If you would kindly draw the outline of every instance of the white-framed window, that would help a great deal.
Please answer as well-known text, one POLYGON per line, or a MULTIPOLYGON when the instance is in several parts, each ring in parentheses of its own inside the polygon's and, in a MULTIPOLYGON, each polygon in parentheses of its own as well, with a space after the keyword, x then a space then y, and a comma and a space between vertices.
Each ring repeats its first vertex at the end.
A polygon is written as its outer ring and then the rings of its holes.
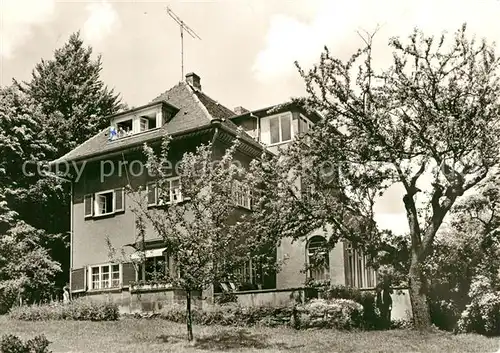
POLYGON ((180 177, 174 177, 166 180, 162 188, 159 187, 158 183, 154 182, 148 183, 146 187, 147 197, 147 206, 159 206, 167 204, 172 204, 177 203, 183 201, 183 198, 181 190, 181 184, 180 177))
POLYGON ((322 236, 315 235, 310 238, 307 243, 307 258, 308 272, 309 278, 316 280, 328 280, 330 276, 329 254, 326 248, 327 243, 326 239, 322 236))
POLYGON ((95 194, 95 207, 96 215, 98 216, 105 215, 113 213, 113 200, 114 194, 112 190, 110 191, 100 192, 95 194))
POLYGON ((133 119, 125 119, 127 120, 123 120, 116 123, 116 137, 118 138, 122 138, 131 135, 133 132, 133 119))
POLYGON ((119 287, 121 282, 121 276, 120 265, 118 264, 114 264, 116 265, 111 265, 111 287, 114 288, 119 287))
POLYGON ((124 188, 116 188, 118 189, 109 190, 98 192, 94 194, 84 195, 84 214, 85 218, 95 216, 99 217, 100 216, 110 215, 119 212, 125 211, 124 188))
POLYGON ((269 117, 270 142, 270 144, 275 144, 285 142, 292 140, 292 114, 288 113, 278 115, 269 117))
POLYGON ((232 194, 233 200, 237 206, 243 207, 249 209, 251 209, 251 201, 252 197, 250 188, 239 181, 234 180, 232 186, 232 194))
POLYGON ((90 278, 91 290, 97 290, 117 288, 121 287, 121 273, 122 273, 120 264, 104 264, 100 265, 90 266, 89 274, 90 278))
POLYGON ((347 242, 346 245, 346 285, 359 288, 372 288, 376 286, 376 271, 372 267, 368 266, 369 257, 360 249, 354 249, 351 243, 347 242))
POLYGON ((130 111, 130 112, 121 114, 113 119, 112 118, 109 134, 109 140, 111 141, 133 135, 134 134, 143 132, 160 127, 166 120, 164 119, 162 110, 160 105, 148 107, 137 110, 130 111))

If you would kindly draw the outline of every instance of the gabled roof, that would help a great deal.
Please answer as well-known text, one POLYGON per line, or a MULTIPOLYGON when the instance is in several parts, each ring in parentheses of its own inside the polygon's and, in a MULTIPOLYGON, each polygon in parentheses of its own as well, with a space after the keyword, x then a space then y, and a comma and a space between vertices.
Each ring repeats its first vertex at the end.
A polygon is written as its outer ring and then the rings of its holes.
MULTIPOLYGON (((154 99, 146 106, 151 106, 156 103, 163 102, 172 108, 178 109, 177 113, 165 124, 159 128, 111 141, 108 140, 109 129, 105 129, 63 156, 52 162, 54 164, 65 161, 79 161, 100 155, 104 155, 135 146, 139 146, 145 143, 160 139, 168 133, 173 136, 193 131, 212 127, 212 122, 221 120, 219 125, 235 135, 239 127, 228 119, 235 114, 231 110, 221 105, 207 95, 184 82, 181 82, 154 99)), ((242 139, 251 144, 262 149, 259 143, 242 131, 242 139)))

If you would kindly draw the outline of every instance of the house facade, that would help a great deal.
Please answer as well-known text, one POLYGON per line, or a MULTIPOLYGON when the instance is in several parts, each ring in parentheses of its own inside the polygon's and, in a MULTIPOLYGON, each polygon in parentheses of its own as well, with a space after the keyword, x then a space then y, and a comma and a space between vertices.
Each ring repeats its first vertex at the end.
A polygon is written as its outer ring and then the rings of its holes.
MULTIPOLYGON (((135 214, 130 210, 136 201, 124 189, 128 185, 135 189, 142 188, 145 202, 151 207, 157 207, 160 201, 154 179, 144 168, 143 146, 158 144, 167 133, 172 137, 170 159, 173 165, 188 151, 192 151, 200 144, 213 142, 214 156, 221 155, 238 133, 238 127, 244 130, 236 157, 244 166, 261 155, 264 149, 276 154, 299 135, 311 128, 322 117, 307 112, 298 105, 291 103, 250 111, 240 107, 230 110, 202 92, 199 75, 192 73, 185 76, 187 80, 176 85, 147 104, 109 117, 110 128, 98 134, 51 164, 70 164, 74 170, 71 199, 71 262, 70 285, 72 295, 115 300, 124 311, 159 309, 163 303, 184 299, 184 295, 180 290, 159 284, 147 284, 151 273, 176 272, 175 265, 166 252, 161 240, 148 228, 140 249, 138 245, 135 214), (144 258, 138 263, 138 250, 144 258)), ((276 249, 276 259, 284 264, 276 274, 260 276, 255 273, 259 270, 250 262, 242 271, 246 279, 246 286, 238 288, 217 287, 200 294, 205 303, 212 302, 221 290, 229 289, 236 290, 238 300, 244 305, 280 304, 291 300, 291 293, 302 289, 307 279, 327 280, 335 284, 344 284, 372 290, 376 283, 375 271, 367 266, 367 260, 364 254, 341 242, 328 254, 325 269, 303 271, 315 251, 328 239, 328 232, 320 230, 305 235, 301 241, 282 240, 276 249)), ((182 201, 179 177, 173 167, 169 191, 160 202, 173 203, 182 201)), ((242 208, 251 209, 250 195, 240 193, 235 200, 242 208)), ((409 303, 407 298, 395 298, 395 307, 401 300, 403 316, 409 303)))

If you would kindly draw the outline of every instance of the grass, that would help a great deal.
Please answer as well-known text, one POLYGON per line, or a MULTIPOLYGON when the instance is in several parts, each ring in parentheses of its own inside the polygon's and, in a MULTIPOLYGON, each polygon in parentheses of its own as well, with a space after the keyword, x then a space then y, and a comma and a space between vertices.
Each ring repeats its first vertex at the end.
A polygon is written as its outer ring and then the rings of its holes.
POLYGON ((195 326, 194 331, 196 341, 190 344, 185 341, 185 326, 159 319, 136 319, 128 318, 113 322, 54 321, 42 322, 26 322, 0 317, 0 336, 7 334, 14 334, 26 339, 42 333, 52 342, 49 348, 54 352, 91 352, 95 353, 142 352, 152 353, 161 352, 197 353, 204 352, 259 352, 263 353, 280 352, 301 352, 314 353, 318 352, 341 353, 354 352, 387 353, 476 352, 481 353, 496 352, 500 346, 500 340, 496 338, 488 338, 476 335, 453 335, 449 333, 435 333, 421 334, 407 330, 402 330, 363 332, 342 332, 331 330, 311 330, 297 331, 287 328, 239 328, 195 326))

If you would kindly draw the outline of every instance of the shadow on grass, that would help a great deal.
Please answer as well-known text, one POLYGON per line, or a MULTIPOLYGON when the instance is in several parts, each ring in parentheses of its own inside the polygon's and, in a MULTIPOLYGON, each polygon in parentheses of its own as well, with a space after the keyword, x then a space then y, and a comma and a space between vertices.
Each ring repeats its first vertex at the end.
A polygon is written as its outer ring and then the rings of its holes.
MULTIPOLYGON (((193 343, 193 347, 204 350, 219 351, 224 351, 236 349, 241 349, 245 348, 258 349, 274 348, 288 350, 303 347, 303 345, 297 346, 289 346, 281 342, 268 342, 267 335, 257 334, 253 334, 243 329, 238 330, 225 330, 212 335, 196 337, 193 343)), ((185 336, 175 335, 161 335, 158 338, 167 343, 177 343, 185 340, 185 336)))
POLYGON ((158 339, 165 343, 176 343, 180 342, 185 341, 185 336, 177 335, 166 335, 164 334, 157 337, 157 339, 158 339))

